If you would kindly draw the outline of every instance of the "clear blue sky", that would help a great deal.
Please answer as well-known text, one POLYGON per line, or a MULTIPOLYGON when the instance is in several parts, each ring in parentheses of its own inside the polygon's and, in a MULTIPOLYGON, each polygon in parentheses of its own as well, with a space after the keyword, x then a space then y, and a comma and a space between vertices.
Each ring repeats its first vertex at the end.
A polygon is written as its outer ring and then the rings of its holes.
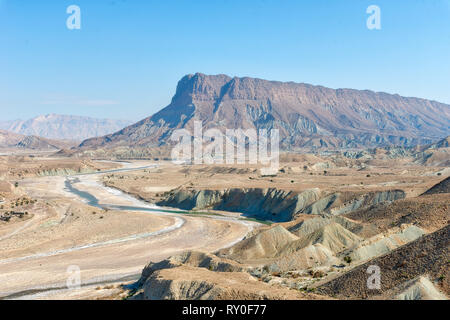
POLYGON ((368 89, 421 97, 450 103, 450 0, 252 0, 150 0, 0 0, 0 120, 23 118, 49 113, 72 114, 138 120, 154 113, 169 103, 179 79, 186 74, 198 72, 209 74, 225 73, 231 76, 249 76, 273 80, 303 82, 338 88, 368 89), (366 26, 366 8, 373 3, 381 8, 382 30, 368 30, 366 26), (66 8, 74 3, 81 8, 81 30, 67 30, 66 25, 66 8))

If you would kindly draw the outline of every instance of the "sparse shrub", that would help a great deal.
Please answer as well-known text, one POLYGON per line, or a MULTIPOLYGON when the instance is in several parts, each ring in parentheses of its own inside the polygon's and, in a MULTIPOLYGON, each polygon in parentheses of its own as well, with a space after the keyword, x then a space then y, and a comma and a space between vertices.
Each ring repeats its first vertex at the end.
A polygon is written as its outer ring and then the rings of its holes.
POLYGON ((352 258, 349 256, 345 256, 344 259, 345 262, 349 264, 352 262, 352 258))
POLYGON ((324 272, 319 270, 317 271, 310 270, 309 273, 313 278, 320 278, 324 276, 325 274, 324 272))

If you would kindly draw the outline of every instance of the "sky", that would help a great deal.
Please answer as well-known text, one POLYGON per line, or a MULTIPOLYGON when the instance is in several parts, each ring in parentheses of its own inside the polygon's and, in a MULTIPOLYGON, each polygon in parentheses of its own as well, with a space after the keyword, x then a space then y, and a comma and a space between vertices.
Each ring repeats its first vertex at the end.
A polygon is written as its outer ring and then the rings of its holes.
POLYGON ((0 120, 26 119, 42 114, 55 113, 137 121, 153 114, 169 104, 178 82, 184 75, 199 72, 207 74, 221 74, 256 77, 270 80, 303 82, 335 88, 367 89, 430 99, 450 104, 450 0, 185 0, 0 0, 0 120), (66 11, 70 5, 78 5, 81 13, 81 29, 67 29, 66 21, 70 15, 66 11), (366 22, 370 15, 366 11, 371 4, 380 7, 381 30, 369 30, 366 22))

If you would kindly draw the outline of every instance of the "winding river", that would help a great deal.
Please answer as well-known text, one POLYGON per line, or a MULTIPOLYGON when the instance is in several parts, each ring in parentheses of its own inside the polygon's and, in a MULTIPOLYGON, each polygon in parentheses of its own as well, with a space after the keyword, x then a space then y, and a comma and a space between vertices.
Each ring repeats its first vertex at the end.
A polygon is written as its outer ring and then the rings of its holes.
POLYGON ((0 290, 0 297, 16 299, 21 297, 34 298, 45 292, 46 294, 64 288, 65 281, 60 281, 66 277, 62 273, 53 281, 45 277, 45 273, 50 272, 51 268, 58 270, 69 264, 79 264, 82 270, 88 270, 89 278, 83 280, 82 287, 89 286, 93 283, 106 283, 139 277, 140 270, 151 258, 155 261, 186 249, 203 248, 214 248, 214 250, 230 246, 244 238, 258 223, 247 221, 234 217, 196 214, 192 215, 187 211, 172 209, 162 208, 138 199, 117 189, 104 186, 97 177, 109 173, 141 170, 156 167, 152 165, 136 167, 131 164, 125 164, 125 168, 98 172, 68 176, 64 182, 64 191, 89 205, 110 210, 146 212, 153 215, 168 216, 173 219, 173 224, 153 232, 130 235, 124 237, 47 252, 42 252, 26 256, 0 260, 0 274, 4 273, 3 277, 8 280, 8 273, 13 272, 9 277, 14 276, 18 270, 23 273, 21 277, 31 276, 34 280, 6 291, 0 290), (218 238, 206 230, 214 227, 214 221, 227 221, 241 226, 225 237, 218 238), (50 269, 44 268, 39 275, 33 274, 32 269, 38 264, 50 264, 50 269), (109 272, 103 272, 102 266, 106 264, 109 272), (116 255, 125 249, 127 255, 116 255), (86 186, 96 194, 83 190, 86 186), (147 250, 151 250, 157 255, 149 255, 147 250), (108 199, 106 204, 103 200, 102 194, 108 199))

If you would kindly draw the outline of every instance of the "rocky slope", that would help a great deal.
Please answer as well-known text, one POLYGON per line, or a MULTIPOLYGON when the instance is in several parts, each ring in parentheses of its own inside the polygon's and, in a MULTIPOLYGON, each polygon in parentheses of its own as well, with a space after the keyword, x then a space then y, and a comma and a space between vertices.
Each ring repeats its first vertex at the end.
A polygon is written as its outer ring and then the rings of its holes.
POLYGON ((32 150, 58 150, 72 147, 76 145, 73 141, 58 140, 48 139, 40 137, 34 136, 26 136, 16 144, 13 146, 15 147, 32 150))
POLYGON ((211 76, 197 73, 183 77, 178 84, 176 92, 170 105, 154 115, 113 134, 84 141, 80 147, 90 148, 126 146, 156 146, 165 145, 174 129, 185 128, 193 132, 194 121, 202 121, 204 129, 213 128, 242 128, 269 129, 276 128, 280 130, 281 144, 284 149, 303 147, 347 147, 393 145, 410 145, 430 143, 450 135, 450 105, 417 98, 409 98, 383 93, 345 89, 336 90, 319 86, 289 82, 287 83, 250 78, 234 78, 224 75, 211 76))
POLYGON ((159 263, 151 263, 144 269, 140 280, 136 283, 134 299, 159 300, 234 300, 287 299, 291 300, 320 299, 326 299, 318 295, 303 293, 285 288, 270 286, 253 277, 235 262, 220 258, 211 254, 190 251, 169 258, 159 263))
POLYGON ((255 188, 250 188, 215 190, 200 190, 179 188, 168 193, 157 204, 161 206, 174 207, 187 210, 194 210, 211 209, 224 211, 239 212, 247 216, 263 220, 279 222, 286 222, 291 220, 298 214, 326 214, 339 215, 354 211, 358 209, 382 203, 394 201, 405 197, 405 192, 401 190, 393 190, 365 193, 361 194, 355 193, 333 193, 329 195, 324 194, 317 188, 309 189, 302 192, 285 191, 274 188, 265 189, 255 188))
POLYGON ((235 212, 242 212, 247 216, 254 217, 262 220, 283 221, 290 221, 296 213, 302 210, 310 204, 319 199, 320 195, 320 190, 316 189, 307 190, 301 193, 279 190, 274 188, 268 189, 261 189, 257 188, 247 189, 239 189, 214 190, 194 190, 180 189, 170 192, 164 200, 157 203, 162 206, 175 207, 188 210, 197 209, 211 209, 235 212))
POLYGON ((422 276, 426 276, 430 277, 439 289, 449 295, 449 274, 448 261, 450 234, 450 227, 447 226, 433 233, 422 237, 393 251, 359 266, 340 276, 318 287, 320 293, 339 298, 350 298, 357 299, 380 296, 384 295, 389 291, 407 282, 422 276), (367 284, 368 275, 367 270, 370 265, 376 265, 380 267, 381 273, 381 290, 376 290, 368 289, 367 284))
POLYGON ((10 147, 15 145, 25 138, 23 135, 18 134, 2 130, 0 130, 0 147, 10 147))
MULTIPOLYGON (((138 284, 141 291, 139 297, 146 299, 213 299, 278 298, 300 299, 304 298, 291 296, 292 291, 307 294, 316 293, 325 297, 344 299, 445 299, 449 296, 448 266, 449 230, 448 224, 450 193, 435 193, 407 198, 402 190, 363 192, 341 192, 333 194, 339 196, 332 197, 324 191, 317 190, 317 200, 308 205, 302 202, 303 209, 289 216, 295 220, 256 228, 240 242, 211 254, 189 252, 146 267, 138 284), (381 267, 381 290, 371 290, 367 289, 367 268, 374 265, 381 267), (313 214, 307 210, 310 206, 323 201, 329 205, 317 206, 313 214), (281 287, 292 290, 280 292, 281 287)), ((239 196, 233 195, 233 201, 223 199, 228 191, 209 190, 199 197, 199 191, 180 189, 184 195, 195 195, 180 201, 191 206, 206 205, 220 205, 229 201, 235 205, 242 204, 241 210, 246 208, 246 196, 261 195, 263 190, 242 190, 239 196), (207 194, 216 195, 208 198, 207 194)), ((266 193, 267 199, 260 199, 258 210, 264 210, 262 203, 273 204, 275 208, 286 200, 291 203, 290 208, 296 208, 294 198, 302 192, 281 192, 283 196, 275 201, 270 195, 277 194, 276 189, 266 193)), ((173 190, 171 198, 175 202, 177 192, 173 190)), ((445 180, 437 186, 446 184, 445 180)))
POLYGON ((0 130, 0 147, 7 148, 19 148, 33 150, 54 151, 65 148, 70 148, 76 145, 73 141, 59 140, 48 139, 40 137, 34 136, 26 136, 19 134, 2 130, 0 130))
POLYGON ((25 121, 21 120, 0 122, 0 128, 5 130, 24 135, 37 136, 50 139, 74 140, 81 141, 88 138, 106 135, 114 132, 123 128, 131 123, 131 121, 103 119, 99 119, 87 117, 51 114, 50 114, 48 115, 42 115, 25 121))
POLYGON ((428 195, 446 193, 450 193, 450 177, 447 177, 447 178, 435 185, 424 193, 423 195, 428 195))

